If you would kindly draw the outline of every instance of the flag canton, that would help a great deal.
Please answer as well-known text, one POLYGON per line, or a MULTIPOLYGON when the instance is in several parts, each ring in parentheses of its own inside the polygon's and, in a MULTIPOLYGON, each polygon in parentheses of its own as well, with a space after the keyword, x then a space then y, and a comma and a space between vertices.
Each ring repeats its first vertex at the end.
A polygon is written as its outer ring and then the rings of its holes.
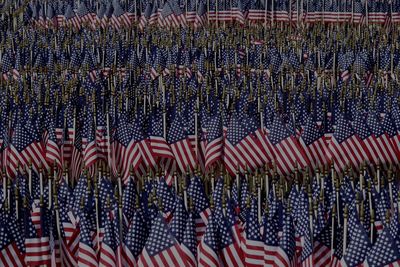
POLYGON ((211 251, 218 251, 219 249, 219 245, 217 235, 218 226, 214 214, 211 214, 207 226, 203 239, 205 244, 213 250, 211 251))
POLYGON ((137 211, 134 216, 126 237, 124 242, 130 251, 134 256, 135 258, 139 256, 140 253, 145 245, 147 239, 148 233, 148 228, 146 227, 143 215, 140 211, 137 211))
POLYGON ((285 125, 283 123, 280 118, 276 117, 271 127, 270 134, 270 140, 273 145, 276 145, 282 141, 290 137, 290 133, 287 129, 285 125))
POLYGON ((280 240, 280 246, 285 252, 288 256, 290 260, 294 254, 295 249, 295 245, 294 228, 292 220, 291 215, 286 212, 285 211, 283 228, 282 237, 280 240))
POLYGON ((382 126, 384 130, 389 136, 389 137, 393 137, 397 134, 396 129, 396 127, 394 123, 393 117, 391 112, 390 112, 386 114, 385 114, 384 118, 382 122, 382 126))
POLYGON ((367 122, 369 127, 370 127, 373 134, 377 137, 379 137, 384 134, 384 132, 383 128, 378 120, 378 116, 372 113, 373 114, 369 114, 367 122))
POLYGON ((115 250, 116 248, 116 242, 115 238, 114 229, 110 216, 107 216, 107 219, 105 220, 104 229, 105 227, 104 233, 104 237, 102 242, 107 245, 112 249, 115 250))
POLYGON ((1 225, 0 228, 0 248, 2 251, 11 243, 11 239, 7 231, 5 226, 3 225, 1 225))
POLYGON ((163 208, 164 211, 173 211, 175 208, 175 196, 171 189, 166 182, 164 177, 162 177, 159 182, 157 188, 157 193, 158 197, 162 200, 163 208))
POLYGON ((364 140, 372 135, 371 131, 365 121, 364 117, 360 112, 355 118, 355 119, 353 122, 353 127, 355 130, 358 136, 363 140, 364 140))
POLYGON ((153 222, 152 225, 151 231, 146 244, 145 247, 148 252, 150 256, 154 256, 167 249, 175 245, 176 241, 173 237, 172 239, 168 228, 163 218, 162 218, 160 214, 158 214, 158 215, 153 222))
POLYGON ((367 257, 368 264, 371 266, 390 266, 390 264, 395 262, 400 259, 400 255, 398 246, 394 238, 391 234, 388 228, 385 228, 378 238, 373 248, 369 253, 367 257))
POLYGON ((190 212, 186 223, 185 230, 183 236, 182 244, 185 246, 196 256, 197 252, 197 241, 196 237, 195 224, 194 213, 192 212, 190 212))
POLYGON ((123 193, 122 203, 123 211, 124 215, 130 220, 131 219, 133 215, 135 210, 136 194, 136 189, 135 187, 136 185, 133 179, 129 179, 129 181, 123 193))
POLYGON ((16 138, 12 141, 12 142, 16 149, 20 152, 21 152, 27 147, 35 141, 34 136, 34 132, 31 127, 29 127, 28 124, 23 125, 21 121, 17 126, 14 137, 16 138), (30 128, 25 128, 27 126, 30 128))
POLYGON ((248 215, 248 219, 246 221, 246 226, 247 224, 246 231, 246 237, 250 240, 262 241, 261 240, 260 228, 257 216, 257 199, 253 197, 251 205, 251 209, 248 215))
POLYGON ((179 243, 182 243, 184 233, 188 215, 187 214, 184 204, 184 202, 182 198, 178 196, 176 200, 176 207, 174 213, 173 218, 170 225, 172 234, 173 234, 179 243))
POLYGON ((132 131, 128 123, 127 125, 126 120, 122 120, 124 121, 120 121, 118 127, 116 131, 115 140, 122 144, 124 147, 128 147, 129 144, 131 140, 133 133, 132 135, 132 131))
POLYGON ((302 138, 307 147, 308 146, 310 145, 322 137, 323 137, 323 133, 317 126, 314 122, 313 120, 309 120, 309 121, 306 126, 303 135, 302 133, 302 138))
POLYGON ((352 136, 353 136, 354 132, 353 129, 345 118, 341 115, 337 123, 337 127, 335 131, 334 136, 337 141, 339 144, 345 141, 352 136))
POLYGON ((344 259, 348 266, 356 266, 364 261, 366 256, 369 251, 370 247, 370 244, 368 236, 363 228, 363 226, 358 222, 359 223, 355 223, 353 228, 351 228, 352 230, 352 238, 346 250, 346 252, 344 256, 344 259))
POLYGON ((195 208, 198 213, 205 211, 209 206, 209 202, 205 194, 203 184, 198 176, 192 178, 191 182, 188 189, 188 195, 192 198, 195 208))
POLYGON ((303 248, 301 254, 301 261, 305 261, 311 254, 312 256, 312 241, 311 232, 309 228, 307 228, 307 231, 304 237, 304 243, 303 248))
POLYGON ((273 218, 270 218, 269 215, 266 214, 264 221, 264 241, 267 246, 278 246, 279 242, 278 244, 277 226, 276 223, 273 222, 273 218))
POLYGON ((237 144, 247 136, 247 133, 245 129, 242 125, 237 115, 233 115, 229 126, 227 134, 227 138, 234 147, 237 144))
POLYGON ((186 138, 187 137, 186 133, 182 124, 182 120, 180 115, 177 115, 172 123, 172 124, 168 133, 167 139, 170 144, 176 143, 186 138))
POLYGON ((153 109, 152 117, 151 115, 150 122, 148 128, 148 135, 151 136, 157 136, 159 137, 163 136, 163 130, 162 125, 163 127, 163 121, 160 113, 157 108, 154 111, 153 109))

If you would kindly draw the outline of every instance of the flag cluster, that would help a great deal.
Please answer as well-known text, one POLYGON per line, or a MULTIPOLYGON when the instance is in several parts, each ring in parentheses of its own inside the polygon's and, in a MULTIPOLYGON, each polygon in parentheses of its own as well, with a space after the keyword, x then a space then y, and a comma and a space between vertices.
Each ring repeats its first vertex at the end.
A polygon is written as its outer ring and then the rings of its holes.
POLYGON ((89 179, 88 175, 82 175, 75 186, 63 175, 60 180, 44 175, 21 174, 14 182, 8 180, 0 191, 4 201, 1 206, 0 263, 4 266, 197 266, 397 266, 400 262, 399 178, 393 170, 371 172, 365 169, 357 173, 352 170, 339 177, 333 168, 322 173, 297 172, 294 182, 289 184, 277 174, 238 175, 233 179, 221 173, 206 180, 197 175, 183 177, 172 186, 167 185, 166 178, 158 174, 135 181, 131 175, 125 187, 118 182, 110 180, 109 173, 100 170, 98 175, 89 179))
MULTIPOLYGON (((304 24, 309 24, 321 22, 326 23, 379 24, 387 28, 393 23, 400 23, 400 2, 387 0, 381 1, 366 0, 336 1, 321 2, 314 0, 301 1, 297 0, 275 0, 271 1, 241 0, 231 2, 219 1, 190 0, 186 1, 175 0, 161 1, 122 1, 115 0, 107 2, 99 1, 82 1, 54 2, 36 1, 29 4, 14 4, 10 10, 16 9, 23 14, 23 22, 42 28, 53 28, 68 27, 78 29, 85 27, 92 29, 111 27, 116 29, 127 28, 137 25, 141 30, 153 25, 170 28, 188 27, 192 26, 196 28, 203 27, 209 24, 221 23, 254 24, 289 23, 293 26, 304 24)), ((4 12, 10 12, 9 7, 4 7, 4 12)))

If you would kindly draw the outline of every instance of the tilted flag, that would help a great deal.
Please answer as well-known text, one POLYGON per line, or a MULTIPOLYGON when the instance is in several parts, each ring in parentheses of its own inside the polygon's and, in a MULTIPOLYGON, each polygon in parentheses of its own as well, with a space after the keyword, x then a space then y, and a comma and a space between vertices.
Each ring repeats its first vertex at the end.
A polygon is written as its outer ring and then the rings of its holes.
POLYGON ((220 266, 219 252, 218 254, 219 248, 218 231, 218 227, 215 215, 211 214, 207 225, 206 230, 202 238, 198 247, 198 256, 197 261, 199 267, 211 267, 211 266, 215 267, 220 266))
POLYGON ((309 165, 308 159, 302 147, 299 143, 297 139, 291 134, 287 128, 283 123, 280 117, 275 117, 272 125, 270 131, 269 138, 273 146, 275 158, 277 169, 280 174, 288 174, 297 168, 295 167, 304 168, 309 165))
POLYGON ((350 123, 346 120, 342 114, 340 114, 338 119, 336 128, 333 136, 329 145, 329 148, 331 152, 331 159, 334 163, 335 169, 339 172, 344 169, 350 165, 356 168, 358 168, 363 161, 364 157, 363 152, 364 150, 362 141, 355 133, 350 123))
POLYGON ((178 242, 173 236, 170 231, 165 221, 159 213, 158 214, 152 223, 150 233, 145 245, 144 249, 139 257, 138 264, 140 266, 173 266, 178 267, 186 265, 182 258, 183 254, 178 242))

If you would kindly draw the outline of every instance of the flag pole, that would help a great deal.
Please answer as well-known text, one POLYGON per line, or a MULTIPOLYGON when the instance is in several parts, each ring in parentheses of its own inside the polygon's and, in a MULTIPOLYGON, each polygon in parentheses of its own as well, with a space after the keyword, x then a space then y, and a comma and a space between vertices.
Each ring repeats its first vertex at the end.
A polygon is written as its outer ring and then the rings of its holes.
MULTIPOLYGON (((94 179, 94 192, 95 202, 96 228, 96 239, 98 243, 100 239, 99 233, 100 231, 99 212, 99 184, 100 184, 103 171, 102 165, 100 165, 100 168, 98 174, 98 179, 94 179)), ((97 246, 97 252, 99 252, 99 246, 97 246)))

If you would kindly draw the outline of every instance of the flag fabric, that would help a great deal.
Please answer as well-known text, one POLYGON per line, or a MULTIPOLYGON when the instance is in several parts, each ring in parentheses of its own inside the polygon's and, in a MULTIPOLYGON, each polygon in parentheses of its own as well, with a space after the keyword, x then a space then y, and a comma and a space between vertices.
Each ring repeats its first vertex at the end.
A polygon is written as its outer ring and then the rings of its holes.
POLYGON ((329 148, 331 152, 331 159, 334 163, 335 168, 338 172, 342 170, 349 166, 353 166, 354 168, 358 168, 363 161, 363 150, 364 152, 363 144, 359 137, 355 133, 352 127, 342 114, 338 119, 336 129, 329 145, 329 148))
POLYGON ((143 250, 140 255, 138 261, 138 266, 167 266, 165 265, 174 266, 185 266, 185 262, 184 262, 182 257, 183 253, 177 241, 172 235, 165 221, 159 213, 152 223, 150 231, 148 240, 147 240, 143 250))
POLYGON ((244 247, 243 252, 244 250, 245 262, 246 266, 264 266, 264 243, 261 237, 260 226, 257 213, 257 199, 253 198, 251 201, 251 208, 246 219, 246 223, 244 247))
POLYGON ((196 164, 195 155, 191 145, 187 134, 184 129, 182 122, 181 116, 177 114, 174 119, 170 127, 167 138, 168 142, 175 157, 177 164, 179 168, 182 173, 186 173, 187 170, 194 171, 196 164))
POLYGON ((219 246, 218 231, 218 225, 215 216, 212 212, 209 218, 208 223, 204 234, 202 238, 198 247, 198 259, 197 257, 198 266, 220 266, 220 259, 218 255, 219 246))
POLYGON ((297 139, 292 135, 290 133, 279 117, 276 117, 271 127, 269 137, 274 149, 274 153, 278 172, 283 175, 293 171, 296 167, 301 168, 305 168, 308 164, 308 159, 302 147, 297 139))

